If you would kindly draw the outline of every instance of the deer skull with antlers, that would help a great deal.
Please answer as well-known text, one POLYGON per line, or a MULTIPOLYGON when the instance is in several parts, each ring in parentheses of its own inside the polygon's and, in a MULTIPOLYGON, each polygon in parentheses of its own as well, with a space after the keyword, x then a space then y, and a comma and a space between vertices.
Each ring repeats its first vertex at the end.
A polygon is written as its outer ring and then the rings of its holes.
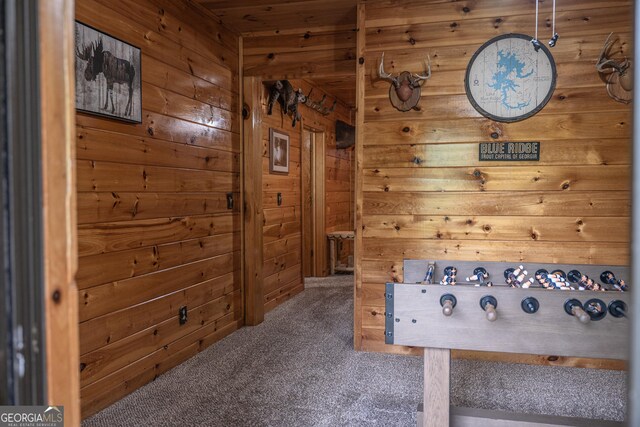
POLYGON ((633 73, 631 69, 631 62, 628 58, 620 59, 613 59, 612 46, 620 40, 616 37, 612 39, 613 33, 610 33, 606 40, 596 65, 596 70, 604 76, 608 74, 608 77, 604 78, 609 96, 618 102, 627 103, 631 102, 633 86, 633 73))
POLYGON ((421 95, 421 86, 431 77, 430 56, 427 57, 426 69, 424 75, 414 74, 407 71, 403 71, 395 77, 391 74, 384 71, 384 54, 383 52, 378 73, 380 78, 392 82, 389 92, 390 100, 393 106, 400 111, 405 112, 416 108, 421 95))

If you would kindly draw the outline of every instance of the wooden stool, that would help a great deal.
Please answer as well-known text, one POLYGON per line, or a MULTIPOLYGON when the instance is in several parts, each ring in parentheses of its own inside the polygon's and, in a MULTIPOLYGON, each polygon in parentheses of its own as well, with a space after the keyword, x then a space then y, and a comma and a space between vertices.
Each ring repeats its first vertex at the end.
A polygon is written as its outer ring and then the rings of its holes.
POLYGON ((327 237, 329 241, 330 261, 330 274, 333 275, 336 271, 345 272, 353 272, 355 268, 347 266, 345 267, 335 265, 337 262, 336 240, 354 240, 354 231, 335 231, 330 233, 327 233, 327 237))

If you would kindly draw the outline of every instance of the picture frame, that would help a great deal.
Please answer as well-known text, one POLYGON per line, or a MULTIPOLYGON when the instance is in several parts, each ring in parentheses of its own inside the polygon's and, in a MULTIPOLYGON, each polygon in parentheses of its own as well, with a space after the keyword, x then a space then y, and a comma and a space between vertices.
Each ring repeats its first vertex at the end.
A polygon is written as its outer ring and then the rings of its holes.
POLYGON ((123 41, 86 24, 75 21, 75 80, 76 86, 75 103, 77 111, 115 119, 131 123, 142 123, 141 68, 141 49, 123 41))
POLYGON ((290 138, 288 134, 279 130, 270 127, 269 132, 269 149, 270 159, 269 163, 270 167, 270 173, 287 175, 289 171, 290 143, 290 138))

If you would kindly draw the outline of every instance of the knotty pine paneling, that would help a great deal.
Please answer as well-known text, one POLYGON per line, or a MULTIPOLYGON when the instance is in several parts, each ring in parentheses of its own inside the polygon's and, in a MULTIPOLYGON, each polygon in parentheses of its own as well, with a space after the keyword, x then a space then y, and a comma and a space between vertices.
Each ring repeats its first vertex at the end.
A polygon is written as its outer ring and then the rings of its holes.
MULTIPOLYGON (((299 106, 303 121, 292 128, 290 116, 282 116, 280 105, 274 106, 272 116, 266 115, 266 106, 268 90, 267 85, 263 102, 263 226, 263 268, 265 309, 270 310, 303 289, 302 266, 302 253, 301 186, 301 140, 302 126, 324 132, 325 144, 325 228, 326 232, 353 228, 352 190, 351 158, 349 150, 337 150, 335 140, 335 122, 337 118, 350 123, 350 110, 342 102, 338 103, 334 112, 325 116, 305 106, 299 106), (288 175, 269 174, 269 128, 275 128, 290 135, 290 170, 288 175), (277 195, 280 191, 282 195, 282 206, 277 206, 277 195)), ((327 97, 325 104, 330 105, 335 98, 310 82, 303 80, 290 80, 295 89, 302 88, 305 94, 312 92, 312 99, 319 100, 325 93, 327 97)), ((248 45, 258 48, 258 42, 254 41, 248 45)), ((345 255, 350 248, 345 245, 345 255)), ((248 48, 245 43, 245 55, 248 48)))
POLYGON ((232 313, 210 322, 180 338, 149 353, 146 357, 136 360, 111 374, 82 387, 81 394, 85 396, 81 401, 82 413, 94 412, 94 408, 109 406, 114 400, 114 396, 123 396, 153 380, 157 377, 216 342, 233 332, 241 326, 241 322, 235 318, 232 313))
MULTIPOLYGON (((283 32, 276 31, 248 34, 243 37, 244 75, 259 76, 266 80, 273 80, 283 78, 312 80, 317 87, 325 90, 351 107, 355 107, 355 88, 353 80, 356 62, 355 53, 356 42, 355 19, 351 18, 338 27, 311 28, 308 21, 304 23, 310 27, 283 32)), ((323 3, 322 8, 330 7, 323 3)), ((315 96, 319 95, 316 89, 315 96)))
POLYGON ((311 28, 316 27, 339 27, 345 24, 353 25, 355 20, 356 0, 314 0, 296 1, 294 5, 290 0, 275 0, 268 3, 252 0, 243 0, 232 2, 221 0, 194 0, 211 10, 224 24, 241 32, 245 35, 289 33, 292 29, 300 29, 300 22, 311 28))
POLYGON ((123 279, 135 277, 156 271, 163 270, 202 259, 225 254, 231 252, 240 245, 240 232, 227 233, 167 243, 127 250, 112 251, 93 255, 84 256, 79 259, 79 269, 76 279, 80 290, 102 283, 113 282, 123 279))
POLYGON ((240 121, 238 115, 238 38, 189 1, 161 0, 77 0, 76 19, 141 48, 142 62, 142 123, 138 125, 77 113, 77 165, 79 270, 77 275, 79 308, 81 400, 84 418, 112 403, 242 326, 239 202, 232 210, 227 209, 226 192, 233 192, 235 201, 240 201, 240 121), (178 308, 188 306, 188 322, 181 326, 178 321, 178 308))
MULTIPOLYGON (((504 16, 525 15, 532 16, 535 10, 535 1, 514 1, 507 6, 503 0, 491 0, 460 2, 453 3, 437 0, 433 0, 425 2, 420 0, 404 0, 402 1, 384 1, 367 3, 365 28, 378 27, 389 27, 430 23, 443 23, 460 22, 462 26, 473 19, 481 19, 504 20, 504 16)), ((602 8, 626 7, 633 3, 629 0, 566 0, 558 7, 557 12, 588 10, 602 8)), ((551 17, 551 4, 540 4, 540 21, 546 23, 551 17)), ((534 21, 530 21, 530 27, 533 31, 534 21)), ((450 31, 448 23, 445 31, 450 31)), ((438 34, 432 37, 437 38, 438 34)))
MULTIPOLYGON (((322 115, 309 108, 304 124, 316 130, 324 131, 325 142, 325 228, 326 232, 354 230, 354 199, 353 184, 354 180, 353 159, 353 148, 342 149, 336 148, 335 125, 336 118, 352 125, 353 121, 352 111, 339 103, 335 111, 327 116, 322 115)), ((347 264, 347 257, 353 254, 353 245, 351 241, 343 241, 337 256, 343 264, 347 264)), ((311 96, 314 100, 318 100, 326 93, 328 97, 324 105, 332 105, 334 92, 327 93, 320 90, 316 86, 311 96)), ((301 86, 308 94, 312 87, 310 83, 302 80, 301 86)), ((324 274, 329 274, 327 270, 324 274)))
MULTIPOLYGON (((302 248, 301 197, 300 153, 301 141, 301 123, 297 123, 295 128, 291 126, 291 116, 283 115, 279 104, 274 106, 272 115, 267 115, 267 99, 270 85, 265 85, 262 120, 263 160, 262 171, 263 209, 263 289, 265 312, 274 308, 279 304, 304 289, 303 285, 301 257, 302 248), (270 152, 269 147, 269 128, 276 129, 287 134, 290 140, 289 171, 287 175, 269 173, 270 152), (277 193, 282 193, 282 205, 277 205, 277 193)), ((291 81, 297 89, 298 82, 291 81)), ((299 107, 303 115, 307 112, 299 107)))
MULTIPOLYGON (((557 87, 548 105, 537 115, 516 123, 498 123, 480 116, 465 97, 464 76, 469 59, 484 42, 497 35, 511 32, 532 33, 535 19, 533 1, 499 0, 455 2, 405 0, 364 3, 359 27, 364 33, 357 48, 364 58, 361 96, 357 101, 363 120, 359 169, 362 185, 355 198, 361 202, 356 228, 362 238, 360 273, 357 284, 355 321, 356 347, 363 350, 418 354, 420 349, 384 346, 382 330, 384 282, 403 280, 402 261, 406 258, 495 261, 626 265, 629 257, 631 107, 610 100, 594 65, 606 38, 612 30, 621 37, 615 51, 621 56, 632 57, 633 1, 570 0, 558 5, 557 24, 560 40, 552 51, 558 71, 557 87), (418 109, 402 114, 388 100, 389 83, 377 78, 377 67, 384 51, 386 72, 422 71, 427 54, 431 57, 432 77, 423 87, 418 109), (490 141, 542 141, 540 162, 478 162, 478 143, 490 141)), ((601 366, 600 361, 564 359, 555 361, 540 357, 487 354, 481 357, 533 363, 560 364, 571 366, 601 366)), ((540 3, 540 39, 546 41, 550 33, 551 1, 540 3)), ((461 357, 482 356, 466 352, 461 357)))
POLYGON ((85 384, 85 378, 90 378, 92 382, 96 381, 114 371, 126 366, 130 363, 148 355, 150 351, 154 351, 174 341, 184 335, 196 330, 205 324, 216 320, 236 310, 240 300, 240 292, 221 288, 220 293, 227 291, 227 294, 198 305, 193 305, 190 322, 182 326, 172 318, 167 319, 151 327, 93 351, 83 356, 84 368, 81 373, 81 385, 85 384))
MULTIPOLYGON (((442 192, 467 191, 565 191, 626 190, 630 178, 628 167, 624 165, 592 166, 566 166, 562 167, 538 166, 523 166, 516 171, 511 167, 492 166, 469 168, 431 168, 381 169, 365 170, 365 191, 415 191, 419 192, 438 191, 442 192), (617 181, 610 181, 615 177, 617 181)), ((465 161, 458 158, 457 162, 465 161)))
MULTIPOLYGON (((336 118, 347 123, 352 123, 352 111, 342 105, 338 104, 335 111, 326 117, 310 109, 306 109, 311 113, 306 116, 304 124, 312 129, 324 131, 325 155, 325 232, 353 230, 354 226, 353 182, 354 180, 352 148, 340 149, 336 147, 335 126, 336 118)), ((347 264, 347 257, 353 254, 353 245, 351 241, 343 241, 338 250, 337 257, 343 264, 347 264)), ((324 105, 331 105, 333 93, 329 94, 320 90, 317 85, 312 92, 312 99, 319 100, 323 95, 328 94, 324 105)), ((301 85, 306 94, 310 92, 312 88, 311 83, 302 80, 301 85)), ((329 274, 327 270, 324 274, 329 274)))
MULTIPOLYGON (((142 125, 133 127, 129 124, 113 121, 108 125, 108 131, 118 133, 119 135, 140 137, 142 141, 165 141, 178 143, 196 147, 212 148, 216 150, 229 151, 236 153, 240 152, 240 139, 239 134, 222 130, 160 114, 146 109, 143 101, 142 120, 142 125)), ((79 129, 100 129, 104 120, 98 117, 78 114, 75 119, 79 129)), ((79 140, 78 145, 81 151, 86 149, 79 140)))
MULTIPOLYGON (((418 48, 427 48, 476 45, 483 43, 483 37, 491 37, 506 33, 515 33, 532 31, 534 26, 530 18, 531 9, 525 9, 503 11, 498 17, 474 18, 464 19, 439 22, 387 27, 367 27, 367 48, 371 49, 391 51, 395 49, 404 49, 409 44, 418 48)), ((562 30, 562 35, 565 46, 561 48, 560 43, 555 47, 560 51, 571 47, 575 38, 601 34, 601 27, 619 28, 621 32, 629 28, 632 22, 632 16, 628 14, 628 2, 619 3, 613 7, 606 7, 601 1, 599 6, 591 2, 584 2, 582 9, 559 11, 556 16, 557 28, 562 30)), ((540 17, 545 19, 544 28, 551 21, 550 8, 545 8, 540 17)), ((488 8, 500 2, 488 1, 477 8, 488 8)), ((469 54, 473 54, 473 49, 468 49, 469 54)), ((527 4, 521 1, 520 5, 527 4)))

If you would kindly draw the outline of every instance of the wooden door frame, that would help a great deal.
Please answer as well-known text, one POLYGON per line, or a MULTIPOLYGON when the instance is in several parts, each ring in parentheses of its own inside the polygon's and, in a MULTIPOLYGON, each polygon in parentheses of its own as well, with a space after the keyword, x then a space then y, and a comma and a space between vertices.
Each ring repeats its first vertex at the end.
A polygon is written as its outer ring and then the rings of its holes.
MULTIPOLYGON (((242 193, 241 198, 242 210, 242 273, 244 301, 244 317, 246 325, 256 325, 262 323, 264 318, 263 243, 263 205, 262 172, 263 152, 262 129, 262 105, 264 86, 260 77, 250 76, 241 76, 241 96, 244 121, 241 132, 242 148, 242 193)), ((316 145, 313 162, 315 180, 314 223, 316 240, 314 249, 315 255, 315 274, 319 276, 327 276, 327 248, 325 228, 325 130, 306 127, 317 135, 322 134, 322 141, 316 145)), ((300 130, 301 139, 305 128, 304 123, 301 119, 300 130)), ((303 197, 303 191, 299 197, 303 197)))
POLYGON ((315 246, 314 250, 316 255, 314 259, 316 267, 316 275, 324 278, 327 274, 327 245, 325 215, 325 143, 326 133, 323 131, 315 131, 314 144, 314 166, 312 182, 314 186, 314 210, 315 246), (318 135, 321 135, 321 141, 316 140, 318 135))
POLYGON ((256 325, 262 323, 264 319, 263 253, 263 216, 262 171, 263 152, 262 131, 262 103, 263 87, 261 77, 241 77, 242 89, 243 107, 247 114, 243 121, 242 142, 242 202, 243 246, 242 255, 245 325, 256 325))
MULTIPOLYGON (((319 277, 323 277, 327 275, 327 248, 326 235, 325 212, 326 207, 325 196, 325 142, 326 134, 325 130, 314 128, 306 125, 302 121, 301 132, 301 141, 304 137, 304 131, 306 130, 312 133, 313 156, 311 160, 311 171, 313 194, 313 240, 314 262, 311 269, 313 276, 319 277), (321 141, 318 141, 318 135, 321 135, 321 141)), ((305 188, 303 180, 301 178, 301 202, 304 203, 304 196, 305 188)), ((304 242, 306 238, 304 226, 302 228, 302 241, 304 242)), ((304 210, 302 210, 302 222, 304 225, 304 210)))
POLYGON ((74 76, 75 0, 39 0, 38 13, 39 26, 42 164, 44 248, 44 287, 46 350, 47 402, 50 406, 64 405, 65 425, 80 426, 79 336, 78 317, 78 293, 75 281, 77 266, 77 230, 76 207, 75 156, 75 93, 74 76))
MULTIPOLYGON (((309 137, 309 153, 307 153, 306 138, 307 128, 306 130, 303 125, 301 139, 301 204, 301 220, 302 228, 301 232, 302 236, 302 252, 301 256, 303 273, 303 278, 308 277, 313 277, 316 275, 315 268, 315 257, 313 257, 315 249, 315 241, 312 237, 310 245, 308 241, 308 218, 311 218, 311 229, 313 229, 313 206, 314 204, 312 188, 313 178, 313 160, 314 151, 313 146, 314 146, 312 134, 308 131, 309 137), (307 194, 308 190, 312 195, 308 208, 307 205, 308 199, 307 194), (307 188, 307 174, 308 176, 309 185, 307 188)), ((310 233, 313 238, 314 233, 310 233)))
POLYGON ((363 0, 358 0, 357 7, 357 18, 356 57, 361 59, 356 66, 356 115, 355 132, 356 138, 354 152, 355 167, 354 190, 355 208, 354 259, 354 350, 362 350, 362 284, 363 238, 362 227, 364 174, 363 161, 365 101, 364 97, 366 74, 368 63, 365 64, 365 35, 366 5, 363 0))

